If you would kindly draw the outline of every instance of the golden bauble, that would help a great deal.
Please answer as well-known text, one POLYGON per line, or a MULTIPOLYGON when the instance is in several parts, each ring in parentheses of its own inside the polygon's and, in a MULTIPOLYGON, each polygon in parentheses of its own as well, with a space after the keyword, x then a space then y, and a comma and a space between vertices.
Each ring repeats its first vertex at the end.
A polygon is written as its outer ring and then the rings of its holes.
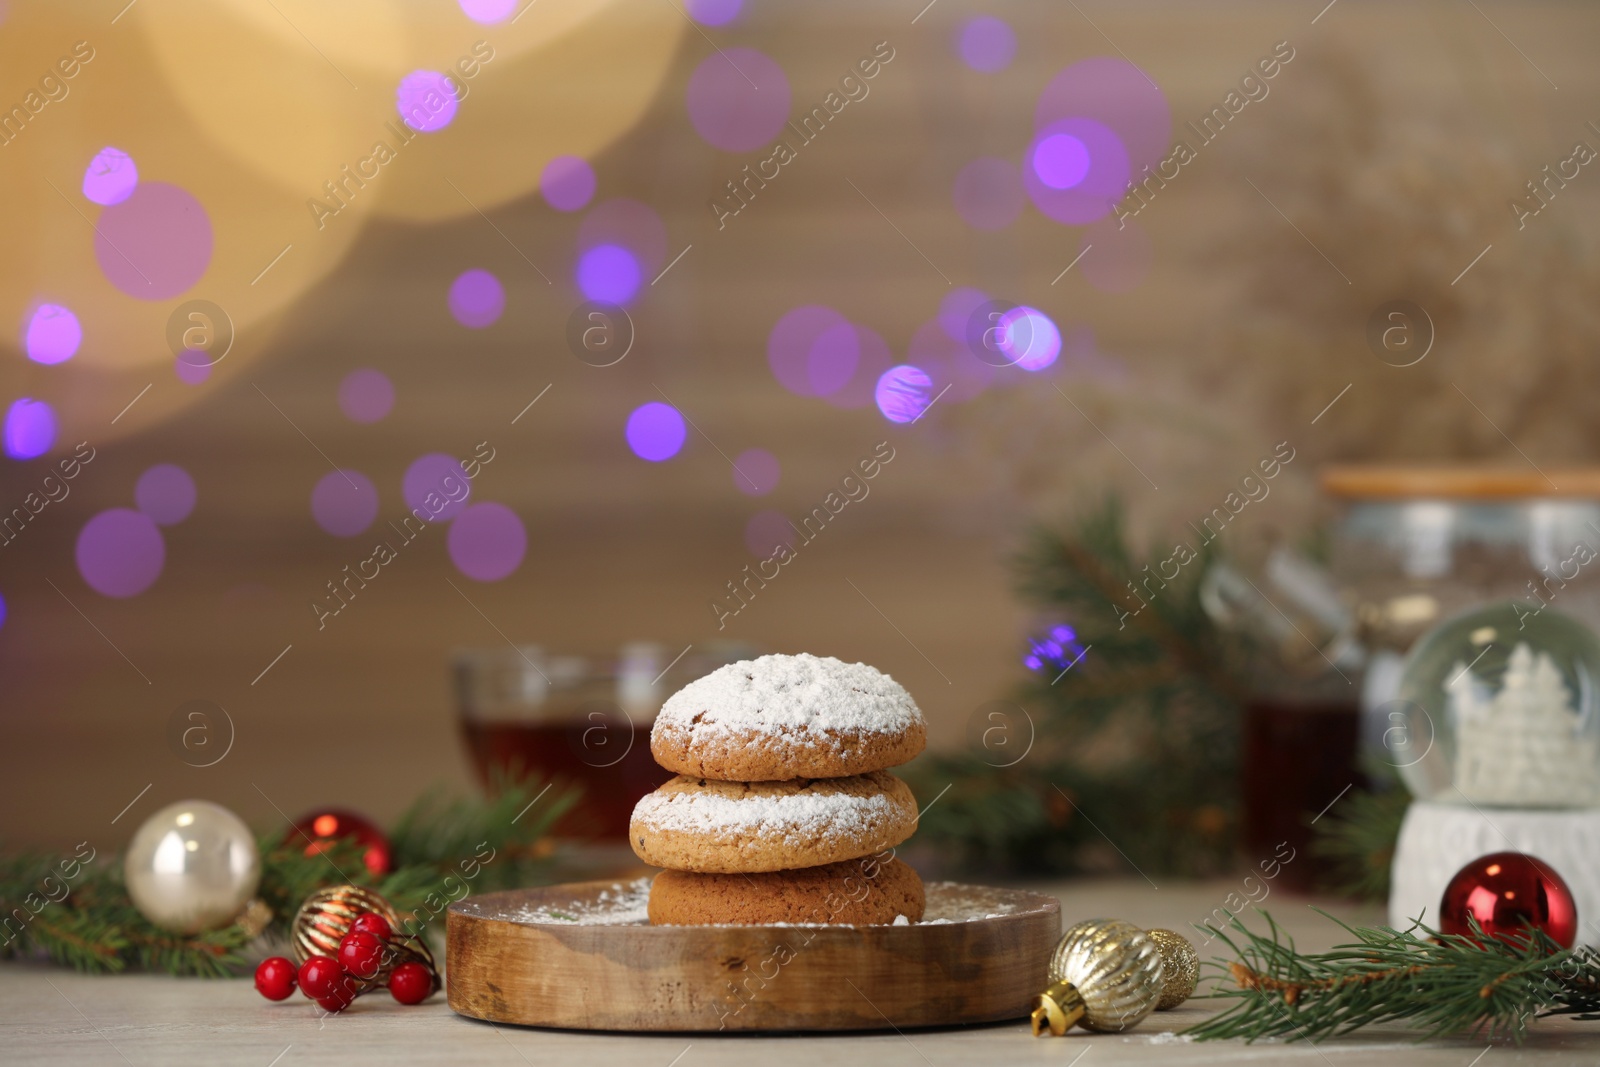
POLYGON ((1176 1007, 1193 995, 1199 980, 1199 960, 1196 950, 1189 940, 1175 931, 1164 929, 1150 929, 1147 933, 1159 950, 1163 959, 1163 989, 1155 1010, 1164 1011, 1176 1007))
POLYGON ((292 954, 296 963, 301 964, 314 955, 336 956, 340 942, 360 915, 367 913, 375 914, 386 920, 396 935, 402 934, 402 918, 393 906, 374 890, 354 885, 342 884, 325 887, 313 892, 305 898, 292 921, 290 931, 292 954))
POLYGON ((1049 976, 1052 986, 1041 996, 1041 1004, 1034 1014, 1035 1034, 1047 1025, 1053 1034, 1062 1034, 1074 1024, 1096 1031, 1118 1032, 1136 1025, 1155 1009, 1163 990, 1163 959, 1155 942, 1142 930, 1122 920, 1089 920, 1067 929, 1051 958, 1049 976))

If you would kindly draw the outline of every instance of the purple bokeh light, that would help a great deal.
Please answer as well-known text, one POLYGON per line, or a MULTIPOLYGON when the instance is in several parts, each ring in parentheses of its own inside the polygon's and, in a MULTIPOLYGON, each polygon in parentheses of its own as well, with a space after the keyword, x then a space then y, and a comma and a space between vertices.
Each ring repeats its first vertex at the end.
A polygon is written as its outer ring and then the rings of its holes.
POLYGON ((1061 336, 1053 320, 1039 310, 1026 306, 1019 306, 1002 314, 999 321, 999 349, 1014 365, 1028 372, 1039 372, 1055 363, 1061 351, 1061 336))
POLYGON ((793 526, 785 515, 775 510, 763 510, 755 514, 747 521, 745 531, 745 544, 752 554, 763 559, 773 556, 779 546, 786 546, 792 549, 797 544, 799 537, 793 526))
POLYGON ((1105 125, 1090 119, 1075 118, 1060 120, 1039 131, 1026 153, 1027 164, 1022 168, 1024 188, 1038 209, 1057 222, 1075 225, 1091 222, 1109 215, 1115 203, 1125 196, 1129 178, 1129 158, 1117 135, 1105 125), (1078 174, 1080 155, 1077 144, 1087 158, 1087 166, 1078 174))
POLYGON ((202 384, 211 376, 213 364, 208 354, 202 351, 186 350, 174 359, 174 372, 181 382, 192 386, 202 384))
POLYGON ((1055 674, 1070 668, 1088 651, 1078 640, 1074 630, 1070 626, 1056 625, 1045 634, 1029 639, 1029 650, 1023 658, 1024 665, 1031 670, 1055 674))
POLYGON ((447 538, 448 554, 458 569, 466 576, 482 582, 500 581, 511 574, 521 565, 527 546, 526 528, 519 516, 503 504, 487 502, 473 505, 465 509, 450 527, 447 538))
POLYGON ((869 406, 874 403, 876 386, 879 376, 895 362, 888 344, 880 334, 870 328, 854 324, 850 327, 854 331, 857 357, 853 373, 846 383, 836 391, 825 395, 826 401, 833 406, 846 409, 855 409, 869 406))
POLYGON ((597 185, 596 175, 588 162, 580 157, 571 155, 554 157, 545 165, 540 178, 540 191, 550 206, 560 211, 567 212, 578 210, 587 205, 593 196, 597 185))
POLYGON ((1001 229, 1015 221, 1023 208, 1024 196, 1018 168, 1009 161, 996 157, 980 157, 965 165, 955 178, 952 195, 956 210, 968 224, 979 230, 991 231, 1001 229))
POLYGON ((842 388, 855 372, 860 356, 860 339, 855 327, 834 309, 820 305, 802 305, 784 314, 773 327, 768 340, 768 363, 775 377, 786 390, 799 396, 819 396, 842 388))
POLYGON ((978 16, 962 24, 957 33, 957 51, 968 67, 981 73, 995 73, 1007 67, 1015 55, 1017 44, 1015 34, 1007 23, 998 18, 990 16, 978 16))
POLYGON ((104 596, 122 598, 134 596, 148 589, 161 574, 165 560, 165 543, 157 525, 149 516, 128 508, 113 508, 101 512, 90 519, 79 532, 75 548, 76 563, 81 576, 90 587, 104 596))
POLYGON ((1153 263, 1153 246, 1148 231, 1134 220, 1118 220, 1109 216, 1085 228, 1083 242, 1093 250, 1083 258, 1081 269, 1087 282, 1096 290, 1106 293, 1125 293, 1137 288, 1143 281, 1153 263))
POLYGON ((469 19, 481 24, 492 24, 499 23, 512 14, 516 7, 518 0, 458 0, 460 8, 469 19))
POLYGON ((744 0, 685 0, 685 7, 689 15, 698 23, 709 26, 724 26, 734 21, 741 12, 744 0))
POLYGON ((158 464, 146 470, 137 481, 135 488, 135 498, 138 510, 159 525, 170 525, 183 521, 192 513, 198 497, 194 479, 182 468, 173 464, 158 464))
POLYGON ((407 468, 402 480, 402 494, 407 506, 427 521, 448 521, 460 513, 470 495, 471 483, 461 462, 444 453, 430 453, 420 457, 407 468))
POLYGON ((732 476, 734 484, 739 491, 751 496, 763 496, 773 491, 779 483, 781 472, 780 463, 774 454, 765 449, 753 448, 742 452, 734 459, 732 476))
POLYGON ((85 169, 81 187, 83 195, 92 202, 104 206, 116 205, 131 196, 138 184, 139 177, 136 165, 128 153, 108 145, 96 154, 85 169))
POLYGON ((728 152, 747 152, 771 143, 789 119, 791 96, 789 84, 781 66, 761 52, 744 46, 718 50, 701 61, 689 79, 686 98, 691 123, 702 138, 711 145, 728 152))
POLYGON ((487 328, 499 319, 505 307, 505 291, 499 279, 487 270, 472 269, 462 273, 452 282, 448 294, 448 304, 451 314, 461 325, 474 329, 487 328))
POLYGON ((47 402, 24 397, 13 402, 8 408, 3 427, 4 447, 7 455, 16 459, 29 459, 45 454, 53 446, 57 431, 57 420, 53 409, 47 402))
POLYGON ((640 265, 633 253, 620 245, 604 244, 589 249, 580 256, 576 271, 578 288, 591 300, 624 305, 638 293, 642 279, 640 265))
POLYGON ((96 224, 95 255, 103 274, 120 292, 141 300, 163 300, 183 293, 201 279, 210 263, 215 239, 207 213, 197 199, 182 188, 163 182, 141 182, 127 199, 105 208, 96 224))
POLYGON ((3 627, 5 621, 7 616, 7 605, 4 597, 0 595, 0 627, 3 627))
POLYGON ((842 320, 824 329, 811 344, 806 354, 806 378, 810 395, 824 397, 834 394, 849 384, 857 369, 860 359, 860 332, 853 324, 842 320))
POLYGON ((1115 57, 1092 57, 1071 65, 1055 76, 1041 93, 1035 110, 1035 130, 1040 130, 1066 118, 1086 118, 1097 122, 1115 132, 1129 159, 1129 174, 1138 175, 1145 166, 1153 167, 1168 154, 1172 145, 1171 109, 1163 93, 1139 67, 1115 57))
POLYGON ((396 95, 396 109, 406 125, 420 132, 435 132, 448 126, 455 118, 459 105, 456 89, 450 76, 437 71, 418 69, 405 76, 398 85, 396 95))
POLYGON ((976 289, 963 287, 951 290, 941 299, 937 319, 941 327, 952 340, 964 343, 967 336, 969 321, 974 313, 991 298, 985 293, 976 289))
POLYGON ((675 456, 680 452, 686 439, 686 424, 681 414, 671 405, 660 402, 649 402, 631 412, 626 424, 625 436, 631 450, 641 458, 653 462, 662 462, 675 456))
POLYGON ((600 203, 585 215, 578 228, 577 245, 581 252, 605 244, 617 245, 627 249, 637 258, 645 272, 654 273, 665 264, 667 249, 667 231, 659 215, 647 205, 639 201, 626 198, 615 198, 600 203))
POLYGON ((348 469, 342 469, 329 472, 321 477, 313 488, 310 501, 312 515, 318 526, 328 533, 340 537, 352 537, 360 534, 369 528, 377 517, 379 506, 379 495, 373 482, 361 472, 348 469))
POLYGON ((343 413, 354 422, 365 424, 377 422, 389 414, 393 407, 395 399, 395 391, 391 380, 379 370, 364 368, 349 373, 341 382, 338 391, 338 402, 343 413))
POLYGON ((1090 160, 1088 149, 1081 140, 1067 133, 1056 133, 1037 142, 1032 149, 1031 164, 1039 179, 1049 188, 1058 190, 1069 189, 1079 184, 1088 175, 1090 160))
POLYGON ((49 303, 39 305, 32 314, 26 327, 23 346, 28 358, 37 363, 51 365, 63 362, 75 355, 82 341, 81 325, 73 312, 64 306, 49 303))
POLYGON ((932 380, 924 370, 908 364, 901 364, 891 368, 879 378, 875 392, 876 403, 880 411, 889 421, 902 424, 914 421, 926 410, 932 397, 932 380))

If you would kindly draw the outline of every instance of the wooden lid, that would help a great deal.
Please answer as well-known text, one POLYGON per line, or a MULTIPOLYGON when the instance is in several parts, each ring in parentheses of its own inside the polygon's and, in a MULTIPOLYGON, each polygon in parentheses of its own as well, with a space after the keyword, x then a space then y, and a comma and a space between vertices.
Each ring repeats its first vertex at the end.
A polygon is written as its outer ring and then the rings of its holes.
POLYGON ((1497 467, 1457 465, 1333 465, 1320 469, 1320 486, 1326 494, 1343 499, 1503 499, 1564 497, 1600 499, 1600 468, 1573 467, 1569 468, 1497 467))

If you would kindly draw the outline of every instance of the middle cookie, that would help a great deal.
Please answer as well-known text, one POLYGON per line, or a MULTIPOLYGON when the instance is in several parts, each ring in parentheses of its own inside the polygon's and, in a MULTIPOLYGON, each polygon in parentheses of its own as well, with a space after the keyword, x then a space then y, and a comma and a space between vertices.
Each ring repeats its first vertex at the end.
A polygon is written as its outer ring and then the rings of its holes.
POLYGON ((678 776, 638 802, 630 825, 630 844, 644 862, 671 869, 707 873, 754 873, 810 867, 862 857, 900 843, 915 831, 918 815, 915 798, 904 782, 884 770, 853 777, 744 783, 678 776))

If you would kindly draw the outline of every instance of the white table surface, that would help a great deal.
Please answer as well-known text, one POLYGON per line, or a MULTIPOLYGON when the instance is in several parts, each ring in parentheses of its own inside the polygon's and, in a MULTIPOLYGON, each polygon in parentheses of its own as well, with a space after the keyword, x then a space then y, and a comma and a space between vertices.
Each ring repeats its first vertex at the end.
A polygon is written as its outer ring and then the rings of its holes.
MULTIPOLYGON (((140 975, 93 977, 39 964, 0 964, 0 1064, 168 1065, 203 1064, 291 1067, 302 1064, 595 1065, 642 1065, 646 1067, 840 1067, 844 1065, 931 1067, 1000 1064, 1099 1065, 1262 1064, 1382 1065, 1411 1064, 1444 1067, 1500 1067, 1505 1064, 1600 1065, 1600 1024, 1551 1019, 1537 1023, 1522 1047, 1466 1038, 1416 1044, 1412 1034, 1388 1029, 1317 1043, 1194 1043, 1173 1035, 1215 1009, 1203 999, 1152 1017, 1127 1035, 1092 1035, 1078 1029, 1063 1039, 1033 1038, 1025 1021, 959 1029, 819 1036, 621 1035, 499 1027, 454 1015, 439 996, 420 1007, 402 1008, 381 993, 361 1000, 348 1012, 325 1020, 299 995, 276 1005, 258 996, 248 980, 215 981, 140 975)), ((1041 888, 1061 898, 1065 922, 1110 915, 1145 925, 1187 930, 1236 888, 1232 883, 1169 884, 1158 889, 1141 880, 1056 884, 1041 888)), ((1275 893, 1265 904, 1304 950, 1332 946, 1339 929, 1308 909, 1306 899, 1275 893)), ((1381 911, 1334 904, 1325 907, 1348 921, 1381 922, 1381 911)))

